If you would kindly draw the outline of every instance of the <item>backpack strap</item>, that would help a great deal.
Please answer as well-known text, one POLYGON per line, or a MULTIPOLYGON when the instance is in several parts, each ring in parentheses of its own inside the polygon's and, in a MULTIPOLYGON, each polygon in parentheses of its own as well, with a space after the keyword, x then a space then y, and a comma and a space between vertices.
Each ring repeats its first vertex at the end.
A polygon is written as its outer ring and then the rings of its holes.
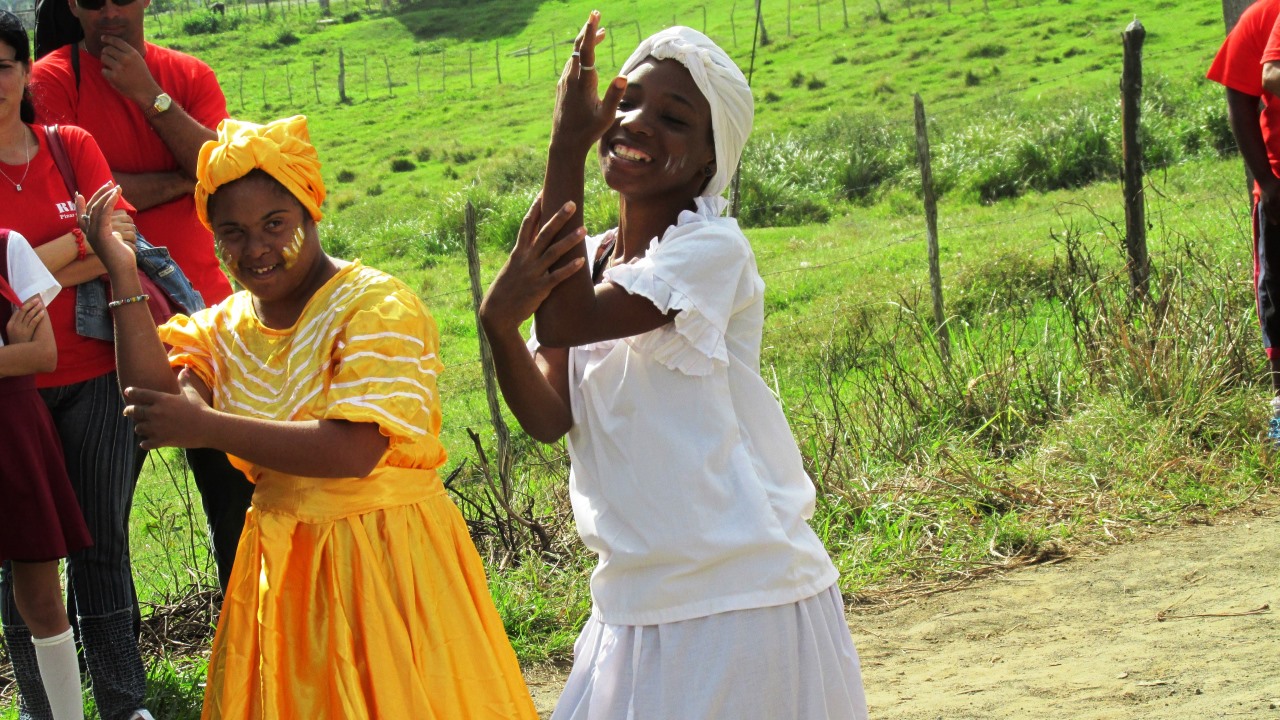
POLYGON ((74 202, 75 196, 78 191, 78 184, 73 166, 60 136, 59 125, 45 125, 45 130, 48 148, 51 156, 61 175, 70 199, 74 202))
POLYGON ((0 229, 0 296, 17 306, 21 306, 22 302, 18 297, 16 293, 7 281, 8 272, 7 255, 9 232, 7 229, 0 229))

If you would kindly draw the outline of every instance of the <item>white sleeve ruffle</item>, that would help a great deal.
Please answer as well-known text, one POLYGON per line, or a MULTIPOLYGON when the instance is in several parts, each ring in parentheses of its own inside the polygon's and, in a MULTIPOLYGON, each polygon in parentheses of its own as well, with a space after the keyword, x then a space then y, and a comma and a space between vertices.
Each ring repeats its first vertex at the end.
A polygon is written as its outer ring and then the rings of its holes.
POLYGON ((692 298, 673 287, 656 273, 653 264, 641 262, 616 266, 605 273, 606 279, 621 287, 629 293, 647 298, 663 313, 679 311, 672 323, 647 333, 625 339, 636 351, 654 358, 669 368, 693 376, 709 375, 717 365, 728 366, 728 355, 725 340, 725 328, 716 324, 697 307, 692 298))

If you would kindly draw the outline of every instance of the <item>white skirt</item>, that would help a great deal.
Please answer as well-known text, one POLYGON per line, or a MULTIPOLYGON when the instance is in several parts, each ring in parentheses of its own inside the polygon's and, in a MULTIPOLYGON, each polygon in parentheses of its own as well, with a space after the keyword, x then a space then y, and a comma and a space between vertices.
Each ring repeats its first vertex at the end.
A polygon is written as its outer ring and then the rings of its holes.
POLYGON ((589 618, 575 645, 575 662, 551 720, 866 720, 867 712, 859 661, 843 612, 843 603, 836 585, 814 596, 788 605, 727 612, 680 622, 645 626, 611 625, 589 618))

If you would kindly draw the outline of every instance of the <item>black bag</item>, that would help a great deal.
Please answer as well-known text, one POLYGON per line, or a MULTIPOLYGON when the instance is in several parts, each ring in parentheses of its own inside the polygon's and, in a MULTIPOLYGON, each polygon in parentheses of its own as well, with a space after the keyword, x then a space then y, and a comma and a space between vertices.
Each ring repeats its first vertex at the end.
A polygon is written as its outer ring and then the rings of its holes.
MULTIPOLYGON (((78 42, 84 38, 82 27, 70 8, 68 0, 37 0, 35 9, 34 46, 34 56, 36 60, 61 47, 78 42)), ((78 86, 78 53, 71 53, 76 72, 78 86)))

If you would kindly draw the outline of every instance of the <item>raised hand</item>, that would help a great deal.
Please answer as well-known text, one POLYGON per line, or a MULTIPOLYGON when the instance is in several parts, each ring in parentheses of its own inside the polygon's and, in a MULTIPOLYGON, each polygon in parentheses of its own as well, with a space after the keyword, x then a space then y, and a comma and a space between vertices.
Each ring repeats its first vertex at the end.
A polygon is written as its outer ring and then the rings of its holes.
POLYGON ((585 259, 577 258, 557 268, 551 269, 559 259, 582 242, 585 236, 585 229, 580 227, 559 240, 554 239, 576 210, 574 203, 567 203, 558 210, 549 221, 539 227, 541 197, 537 197, 523 220, 515 245, 507 261, 494 280, 481 304, 480 313, 482 322, 493 328, 516 328, 533 314, 554 288, 583 266, 585 259))
POLYGON ((12 314, 6 326, 8 342, 13 345, 32 341, 40 325, 48 315, 40 295, 34 295, 12 314))
POLYGON ((617 108, 626 86, 625 78, 617 77, 610 82, 603 99, 599 95, 599 76, 596 66, 596 48, 607 32, 600 26, 600 13, 593 10, 587 22, 575 39, 574 49, 557 84, 557 99, 553 118, 552 147, 584 152, 601 137, 614 121, 617 108))
POLYGON ((100 58, 103 66, 102 74, 117 91, 145 108, 149 107, 162 90, 151 74, 142 55, 125 40, 112 36, 102 36, 103 47, 100 58))
POLYGON ((132 229, 132 221, 124 222, 116 214, 115 206, 120 196, 121 189, 113 183, 108 183, 97 190, 87 202, 81 194, 76 194, 76 206, 80 226, 87 241, 109 272, 116 270, 131 270, 136 268, 136 259, 132 242, 126 240, 126 232, 136 241, 136 234, 132 229))

